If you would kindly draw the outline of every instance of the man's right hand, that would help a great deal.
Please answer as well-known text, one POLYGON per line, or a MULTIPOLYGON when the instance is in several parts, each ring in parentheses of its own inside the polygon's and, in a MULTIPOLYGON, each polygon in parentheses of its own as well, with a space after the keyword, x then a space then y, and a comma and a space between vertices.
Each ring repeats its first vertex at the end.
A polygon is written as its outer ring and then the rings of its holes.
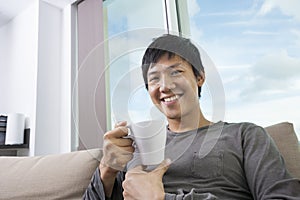
POLYGON ((126 122, 121 122, 116 125, 114 129, 105 133, 103 139, 104 139, 103 144, 103 156, 100 163, 99 167, 101 174, 101 179, 104 185, 105 192, 107 196, 110 196, 114 182, 116 176, 119 171, 123 170, 127 163, 131 160, 133 156, 134 148, 132 145, 133 142, 132 139, 124 138, 128 133, 128 130, 126 126, 126 122))

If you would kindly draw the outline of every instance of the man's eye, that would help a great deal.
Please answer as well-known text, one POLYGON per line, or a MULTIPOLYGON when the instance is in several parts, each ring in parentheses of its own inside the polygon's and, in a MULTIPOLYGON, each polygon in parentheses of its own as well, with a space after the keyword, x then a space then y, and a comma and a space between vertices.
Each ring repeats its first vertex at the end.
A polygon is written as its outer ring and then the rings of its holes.
POLYGON ((149 82, 153 82, 158 80, 160 78, 156 77, 150 77, 149 80, 149 82))
POLYGON ((176 71, 172 71, 171 74, 173 76, 175 76, 181 74, 183 72, 180 70, 174 70, 176 71))

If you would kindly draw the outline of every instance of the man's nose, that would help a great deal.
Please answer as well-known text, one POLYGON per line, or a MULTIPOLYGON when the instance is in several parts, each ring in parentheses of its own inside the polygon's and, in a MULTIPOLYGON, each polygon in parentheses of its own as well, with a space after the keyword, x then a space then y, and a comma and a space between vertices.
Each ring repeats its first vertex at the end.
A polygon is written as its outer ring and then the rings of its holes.
POLYGON ((164 75, 163 77, 162 75, 159 86, 160 92, 167 92, 175 88, 175 84, 172 78, 166 75, 164 75))

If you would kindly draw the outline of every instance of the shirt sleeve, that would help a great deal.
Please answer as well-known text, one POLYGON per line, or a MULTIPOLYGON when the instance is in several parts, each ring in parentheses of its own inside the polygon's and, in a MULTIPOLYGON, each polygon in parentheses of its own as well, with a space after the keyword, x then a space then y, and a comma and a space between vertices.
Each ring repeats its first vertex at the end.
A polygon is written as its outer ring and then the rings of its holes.
POLYGON ((123 199, 122 192, 123 192, 122 185, 122 181, 124 180, 125 174, 124 172, 119 172, 117 176, 115 181, 113 190, 112 195, 110 198, 106 197, 105 194, 104 190, 103 185, 100 178, 100 172, 99 168, 97 168, 94 173, 90 183, 84 194, 82 199, 85 200, 121 200, 123 199))
POLYGON ((299 179, 294 178, 290 175, 285 166, 284 160, 271 137, 267 133, 262 127, 257 126, 253 126, 249 127, 244 131, 243 141, 242 141, 244 157, 244 167, 245 173, 249 187, 254 199, 288 199, 292 200, 300 199, 300 183, 299 179))

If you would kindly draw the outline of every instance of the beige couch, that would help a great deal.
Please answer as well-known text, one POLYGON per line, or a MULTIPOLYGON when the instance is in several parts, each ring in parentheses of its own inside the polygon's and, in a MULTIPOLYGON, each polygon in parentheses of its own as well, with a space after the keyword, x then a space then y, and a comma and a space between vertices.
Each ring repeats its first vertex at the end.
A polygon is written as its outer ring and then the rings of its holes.
POLYGON ((93 173, 99 164, 99 160, 102 156, 102 152, 97 149, 81 151, 56 155, 52 155, 31 157, 0 157, 0 200, 50 200, 73 200, 82 199, 82 196, 89 183, 93 173))
MULTIPOLYGON (((84 192, 89 183, 93 173, 97 166, 102 155, 101 151, 97 149, 91 149, 93 150, 80 151, 56 155, 29 157, 0 157, 0 200, 12 200, 16 199, 25 200, 40 200, 49 199, 72 200, 81 199, 84 192)), ((300 160, 299 145, 292 124, 286 122, 267 127, 266 128, 269 134, 273 137, 284 157, 288 168, 294 176, 300 178, 300 160)))

